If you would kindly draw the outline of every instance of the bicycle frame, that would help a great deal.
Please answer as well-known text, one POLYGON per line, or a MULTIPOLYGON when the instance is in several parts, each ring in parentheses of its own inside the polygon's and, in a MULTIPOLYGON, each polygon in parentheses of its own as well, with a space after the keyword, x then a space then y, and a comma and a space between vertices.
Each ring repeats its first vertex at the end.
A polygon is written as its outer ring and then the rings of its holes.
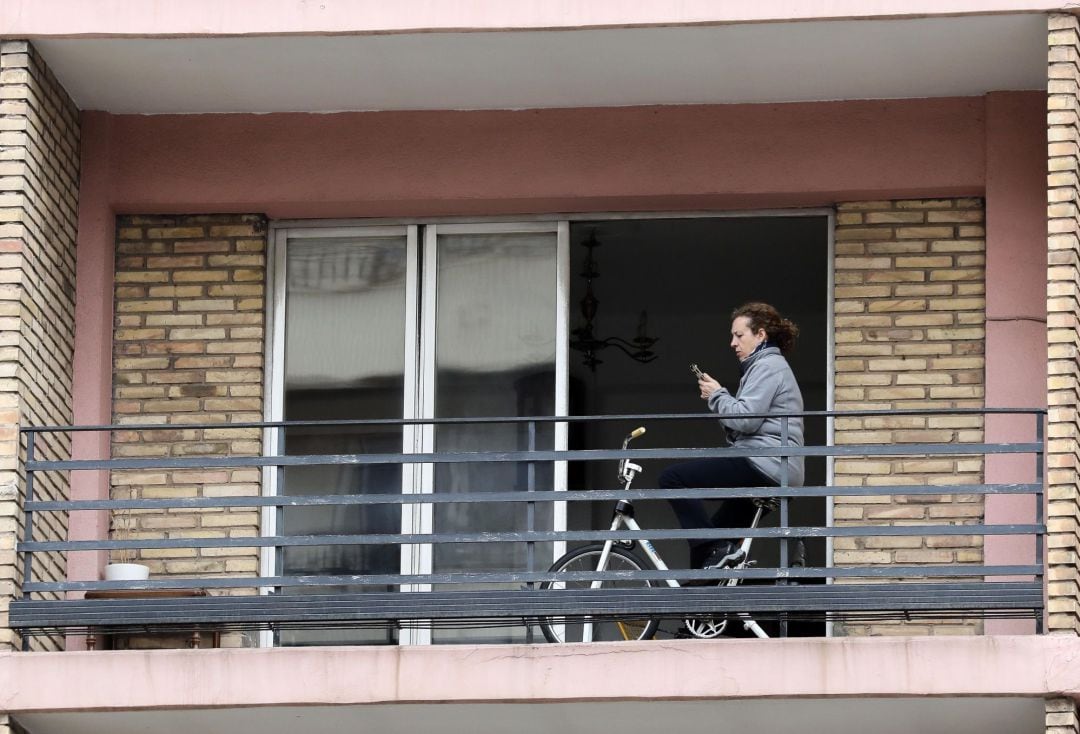
MULTIPOLYGON (((625 527, 634 531, 643 530, 634 518, 633 502, 629 500, 619 500, 616 504, 610 530, 617 531, 625 527)), ((636 475, 642 471, 642 467, 627 460, 621 460, 619 466, 619 479, 624 489, 629 490, 636 475)), ((655 569, 661 571, 670 570, 650 540, 642 539, 638 542, 655 569)), ((741 613, 737 615, 742 622, 744 628, 760 638, 770 637, 749 615, 741 613)), ((740 569, 749 566, 749 554, 753 538, 748 537, 743 539, 739 547, 741 561, 733 568, 740 569)), ((606 540, 596 570, 601 572, 607 569, 611 550, 617 540, 606 540)), ((622 448, 627 449, 630 441, 645 433, 643 426, 630 433, 624 440, 622 448)), ((592 623, 586 620, 583 625, 583 642, 592 642, 592 623)), ((750 527, 756 529, 764 513, 764 507, 759 503, 750 527)), ((664 579, 668 586, 674 588, 682 588, 677 578, 664 579)), ((731 578, 724 581, 723 586, 734 586, 738 584, 738 578, 731 578)), ((591 582, 591 588, 600 588, 603 582, 598 580, 591 582)))

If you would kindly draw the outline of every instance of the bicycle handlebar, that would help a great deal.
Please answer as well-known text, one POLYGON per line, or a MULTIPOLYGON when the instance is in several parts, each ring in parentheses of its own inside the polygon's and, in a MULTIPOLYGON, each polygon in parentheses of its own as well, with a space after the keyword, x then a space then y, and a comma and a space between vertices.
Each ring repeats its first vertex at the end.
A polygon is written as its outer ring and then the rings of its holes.
POLYGON ((622 449, 626 449, 629 445, 630 441, 643 435, 646 433, 645 427, 638 427, 631 432, 626 436, 622 445, 622 449))
MULTIPOLYGON (((621 449, 626 450, 629 444, 633 439, 637 438, 646 433, 646 428, 642 426, 633 430, 625 437, 621 449)), ((620 481, 625 485, 627 481, 625 473, 626 459, 622 459, 619 463, 618 468, 618 476, 620 481)))

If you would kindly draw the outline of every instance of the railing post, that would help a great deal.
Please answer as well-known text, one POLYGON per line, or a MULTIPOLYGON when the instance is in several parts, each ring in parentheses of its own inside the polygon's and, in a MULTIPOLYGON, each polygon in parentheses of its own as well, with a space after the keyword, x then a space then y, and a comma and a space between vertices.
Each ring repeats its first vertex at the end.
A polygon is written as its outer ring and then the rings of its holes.
MULTIPOLYGON (((790 567, 789 553, 790 545, 790 538, 783 538, 780 543, 779 554, 779 564, 781 569, 786 570, 790 567)), ((783 495, 780 499, 780 525, 782 529, 788 529, 790 520, 789 515, 789 497, 783 495)), ((781 457, 780 476, 780 488, 787 489, 789 485, 789 456, 784 453, 781 457)), ((781 448, 786 449, 789 444, 789 417, 785 415, 781 417, 781 448)), ((779 617, 779 637, 786 637, 788 633, 788 620, 786 614, 781 613, 779 617)), ((787 583, 786 579, 779 579, 777 585, 783 585, 787 583)))
MULTIPOLYGON (((34 471, 28 467, 34 461, 35 447, 35 434, 32 430, 27 434, 27 445, 26 460, 27 464, 24 507, 33 501, 34 495, 34 471)), ((33 511, 25 508, 24 517, 24 530, 23 537, 26 542, 33 542, 33 511)), ((32 552, 24 550, 23 559, 23 586, 32 581, 32 552)), ((30 648, 30 642, 29 637, 25 632, 22 636, 22 650, 27 652, 30 648)), ((30 593, 24 590, 22 595, 24 599, 30 599, 30 593)))
MULTIPOLYGON (((1039 489, 1035 497, 1035 525, 1041 525, 1045 522, 1044 505, 1045 497, 1044 480, 1045 466, 1045 430, 1044 426, 1045 416, 1042 412, 1036 412, 1036 442, 1039 446, 1035 458, 1035 483, 1039 489)), ((1035 553, 1034 564, 1041 570, 1036 579, 1045 590, 1046 578, 1044 562, 1044 533, 1036 531, 1035 544, 1035 553)), ((1036 634, 1042 634, 1044 630, 1044 619, 1046 611, 1036 616, 1036 634)))
MULTIPOLYGON (((530 460, 527 464, 527 493, 533 493, 536 489, 536 463, 530 460)), ((535 541, 527 541, 526 546, 526 554, 527 570, 531 575, 535 570, 535 541)), ((530 501, 526 503, 526 526, 527 532, 532 533, 535 529, 535 502, 530 501)), ((531 453, 536 450, 536 422, 531 420, 528 423, 528 449, 531 453)), ((526 644, 531 644, 534 640, 532 624, 526 624, 526 644)), ((531 590, 535 588, 535 583, 530 581, 525 586, 531 590)))
MULTIPOLYGON (((536 491, 536 463, 530 460, 527 464, 527 492, 532 493, 536 491)), ((535 501, 528 501, 526 505, 526 530, 531 533, 535 530, 535 501)), ((527 541, 526 548, 527 571, 531 573, 535 571, 535 541, 527 541)), ((528 449, 531 453, 536 450, 536 421, 528 421, 528 449)), ((528 588, 534 588, 534 583, 528 582, 528 588)))

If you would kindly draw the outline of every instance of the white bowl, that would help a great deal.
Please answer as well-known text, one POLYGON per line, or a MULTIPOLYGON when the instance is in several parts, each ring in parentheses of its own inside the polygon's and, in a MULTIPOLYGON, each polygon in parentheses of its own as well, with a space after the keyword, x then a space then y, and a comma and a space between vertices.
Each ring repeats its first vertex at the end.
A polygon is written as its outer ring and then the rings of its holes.
POLYGON ((113 563, 106 565, 104 575, 106 581, 141 580, 146 580, 149 576, 149 567, 143 564, 131 563, 113 563))

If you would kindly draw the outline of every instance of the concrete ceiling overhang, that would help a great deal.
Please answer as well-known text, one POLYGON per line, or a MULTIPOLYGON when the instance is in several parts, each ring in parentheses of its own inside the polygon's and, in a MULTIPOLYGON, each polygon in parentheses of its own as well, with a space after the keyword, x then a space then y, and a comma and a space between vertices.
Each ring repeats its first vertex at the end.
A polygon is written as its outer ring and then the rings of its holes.
POLYGON ((39 38, 32 41, 81 109, 134 114, 315 112, 434 109, 506 109, 681 104, 771 103, 826 100, 972 96, 1000 90, 1034 90, 1046 88, 1046 16, 1033 13, 887 20, 863 20, 535 31, 508 31, 183 38, 39 38))
POLYGON ((193 731, 212 733, 255 731, 265 734, 337 734, 344 731, 370 731, 385 734, 492 734, 506 732, 537 734, 553 731, 574 734, 614 731, 623 734, 646 734, 657 731, 722 734, 748 734, 794 730, 804 734, 827 734, 939 732, 954 734, 1041 734, 1044 730, 1044 702, 1041 698, 971 697, 967 698, 862 698, 625 702, 606 703, 404 704, 393 705, 278 707, 55 713, 16 715, 15 720, 33 734, 139 734, 150 730, 159 734, 186 734, 193 731))

